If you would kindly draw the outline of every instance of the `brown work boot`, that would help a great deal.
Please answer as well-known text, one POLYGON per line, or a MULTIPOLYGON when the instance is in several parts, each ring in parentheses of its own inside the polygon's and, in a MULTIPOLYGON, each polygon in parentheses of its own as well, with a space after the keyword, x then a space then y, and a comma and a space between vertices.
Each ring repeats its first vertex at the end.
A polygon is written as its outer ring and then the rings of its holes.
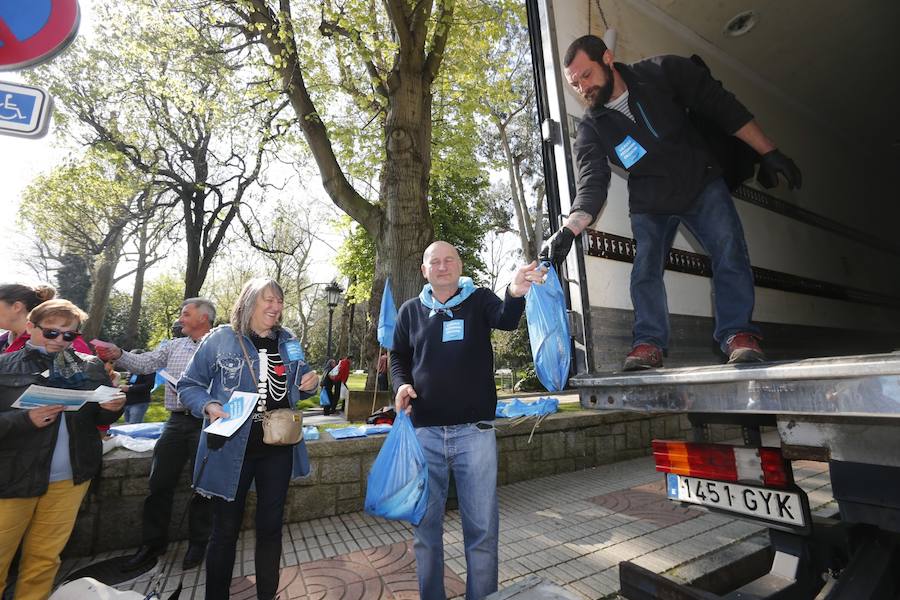
POLYGON ((744 332, 740 332, 727 339, 726 343, 726 353, 729 364, 741 363, 764 362, 766 358, 758 342, 760 336, 750 333, 744 332))
POLYGON ((663 367, 662 358, 662 349, 652 344, 646 343, 641 343, 634 347, 626 357, 623 367, 623 371, 632 371, 663 367))

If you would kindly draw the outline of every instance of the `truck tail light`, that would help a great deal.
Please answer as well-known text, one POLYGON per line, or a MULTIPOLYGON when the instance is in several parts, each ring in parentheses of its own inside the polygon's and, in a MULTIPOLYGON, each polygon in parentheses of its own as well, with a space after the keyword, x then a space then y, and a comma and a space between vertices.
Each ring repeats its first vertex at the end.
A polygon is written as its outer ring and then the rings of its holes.
POLYGON ((752 448, 719 444, 692 443, 680 441, 654 440, 652 445, 657 471, 693 477, 723 481, 740 482, 750 482, 767 486, 784 488, 793 483, 791 472, 779 449, 770 447, 752 448))

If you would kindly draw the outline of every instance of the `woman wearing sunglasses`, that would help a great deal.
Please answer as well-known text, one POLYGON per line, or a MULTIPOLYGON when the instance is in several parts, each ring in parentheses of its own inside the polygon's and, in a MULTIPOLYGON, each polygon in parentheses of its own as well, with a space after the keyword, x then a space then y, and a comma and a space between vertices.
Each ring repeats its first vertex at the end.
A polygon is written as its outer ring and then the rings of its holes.
MULTIPOLYGON (((41 285, 34 287, 18 284, 2 284, 0 288, 0 329, 6 329, 6 333, 0 335, 0 352, 14 352, 23 348, 30 336, 26 329, 27 315, 38 305, 55 297, 56 292, 53 287, 46 285, 41 285)), ((73 348, 79 352, 93 354, 92 349, 81 337, 74 339, 73 348)))
POLYGON ((59 556, 73 530, 79 507, 92 478, 99 474, 102 461, 101 444, 96 427, 117 421, 126 400, 123 395, 103 404, 88 401, 78 410, 65 411, 63 406, 43 406, 26 410, 11 407, 31 384, 70 389, 91 390, 110 383, 101 360, 93 356, 76 352, 72 343, 80 337, 79 328, 88 315, 67 300, 52 300, 42 303, 29 313, 25 326, 29 338, 20 351, 0 354, 0 589, 4 588, 9 565, 21 542, 22 549, 15 599, 44 599, 48 597, 60 563, 59 556))

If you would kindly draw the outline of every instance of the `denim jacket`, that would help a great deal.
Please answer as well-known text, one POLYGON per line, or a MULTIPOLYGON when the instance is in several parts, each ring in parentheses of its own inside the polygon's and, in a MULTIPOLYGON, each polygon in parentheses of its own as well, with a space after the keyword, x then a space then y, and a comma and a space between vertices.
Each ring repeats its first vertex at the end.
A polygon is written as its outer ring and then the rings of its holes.
MULTIPOLYGON (((232 391, 257 392, 257 382, 248 367, 236 334, 230 325, 223 325, 210 332, 201 342, 177 385, 180 402, 190 410, 194 416, 204 419, 204 427, 209 423, 204 410, 209 402, 227 403, 232 391)), ((232 502, 235 497, 252 421, 248 418, 238 431, 228 438, 220 449, 208 449, 206 431, 201 433, 194 470, 193 484, 196 491, 205 496, 216 496, 232 502)), ((310 370, 303 359, 289 362, 286 343, 297 339, 288 329, 278 329, 279 352, 288 368, 287 375, 292 406, 310 394, 299 389, 302 376, 310 370)), ((305 441, 301 441, 293 447, 293 461, 292 478, 307 476, 310 469, 305 441)), ((253 372, 259 374, 258 354, 250 339, 244 335, 243 342, 253 366, 253 372)))

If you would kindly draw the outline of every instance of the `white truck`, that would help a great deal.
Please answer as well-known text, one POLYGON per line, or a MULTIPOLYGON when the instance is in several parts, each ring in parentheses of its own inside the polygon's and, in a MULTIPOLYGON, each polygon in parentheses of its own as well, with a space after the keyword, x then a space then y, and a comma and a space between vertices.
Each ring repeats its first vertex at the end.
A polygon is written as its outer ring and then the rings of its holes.
POLYGON ((632 308, 629 293, 630 262, 635 253, 628 217, 627 173, 614 171, 606 207, 576 243, 562 270, 570 304, 574 354, 571 381, 586 408, 686 412, 695 427, 693 441, 657 440, 652 448, 670 498, 767 523, 775 556, 769 572, 722 597, 687 587, 628 563, 620 565, 622 594, 628 598, 896 598, 900 592, 900 354, 891 353, 900 346, 900 246, 895 233, 900 213, 895 175, 900 169, 900 40, 893 30, 900 21, 900 4, 892 2, 841 3, 699 2, 687 0, 527 0, 552 230, 569 210, 575 189, 571 144, 584 108, 565 82, 560 61, 571 40, 588 33, 605 37, 621 63, 661 54, 696 55, 749 108, 768 135, 803 169, 803 189, 764 189, 750 179, 732 193, 746 233, 756 286, 755 319, 763 331, 763 346, 773 363, 726 366, 714 343, 709 263, 698 243, 683 231, 676 237, 665 275, 672 334, 665 369, 633 373, 616 373, 631 345, 632 308), (827 461, 839 515, 832 519, 812 518, 803 491, 792 482, 791 460, 827 461), (709 444, 704 435, 711 423, 740 424, 745 435, 742 446, 709 444), (767 427, 777 432, 781 444, 765 448, 761 434, 767 427))

